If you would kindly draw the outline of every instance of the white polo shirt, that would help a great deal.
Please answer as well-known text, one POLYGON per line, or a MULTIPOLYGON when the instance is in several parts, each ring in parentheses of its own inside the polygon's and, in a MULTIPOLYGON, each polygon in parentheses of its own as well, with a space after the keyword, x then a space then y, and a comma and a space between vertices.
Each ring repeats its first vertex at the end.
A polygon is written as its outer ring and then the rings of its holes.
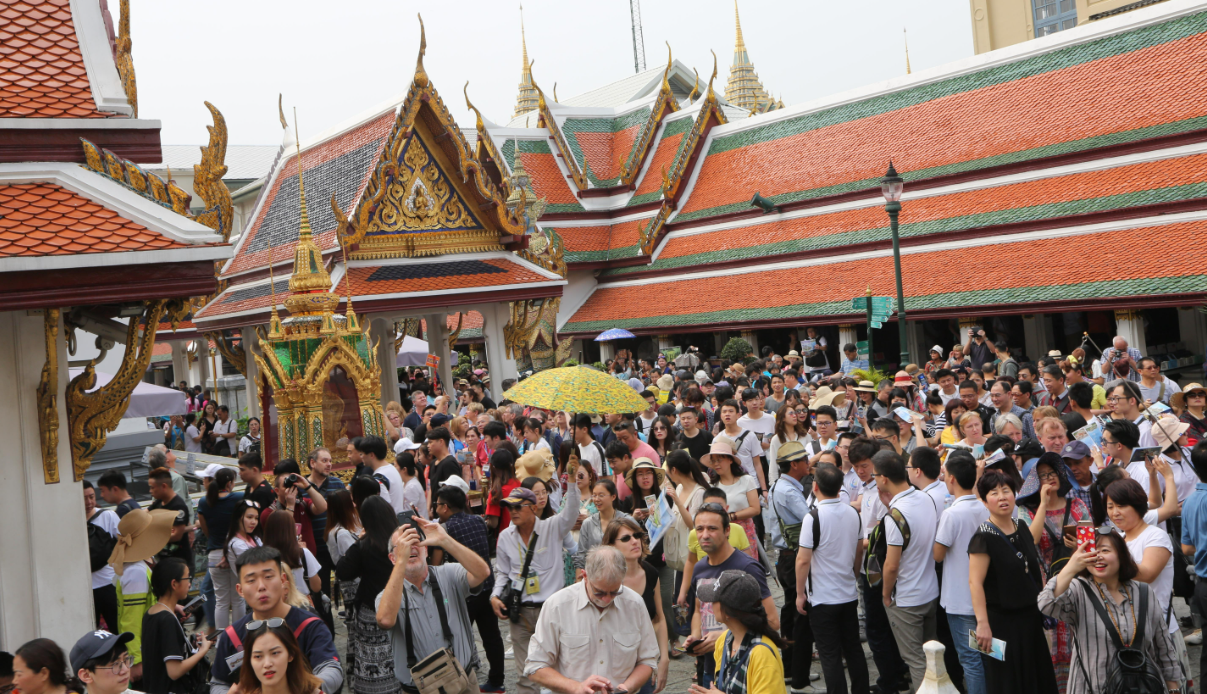
POLYGON ((955 499, 950 507, 940 517, 935 542, 948 548, 944 561, 941 604, 949 614, 966 615, 974 614, 968 579, 969 571, 968 543, 980 524, 989 518, 989 511, 975 495, 966 495, 955 499))
MULTIPOLYGON (((1161 456, 1170 466, 1174 477, 1179 503, 1183 502, 1193 493, 1198 482, 1198 477, 1190 462, 1190 453, 1188 448, 1182 448, 1182 460, 1175 460, 1162 452, 1161 456)), ((1147 494, 1149 490, 1150 477, 1144 462, 1138 461, 1127 465, 1126 470, 1130 478, 1137 481, 1147 494)), ((1157 479, 1163 496, 1165 488, 1165 478, 1158 474, 1157 479)))
POLYGON ((888 512, 879 499, 877 483, 873 479, 863 484, 861 490, 862 497, 860 513, 862 524, 861 539, 867 539, 871 531, 878 523, 881 518, 888 512))
MULTIPOLYGON (((889 507, 898 510, 905 518, 911 533, 910 545, 903 550, 895 588, 894 599, 896 606, 905 607, 924 605, 939 597, 939 588, 933 555, 933 549, 938 523, 936 508, 930 496, 911 487, 893 497, 889 507)), ((901 547, 904 543, 903 537, 896 524, 891 521, 885 523, 887 545, 901 547)))
MULTIPOLYGON (((116 540, 118 533, 119 518, 113 510, 107 509, 99 510, 93 513, 95 517, 88 520, 89 523, 98 526, 116 540)), ((107 564, 100 569, 91 573, 91 582, 93 590, 113 584, 116 577, 114 569, 107 564)))
MULTIPOLYGON (((810 581, 812 589, 807 591, 812 605, 837 605, 856 601, 858 597, 858 586, 853 569, 861 528, 859 515, 852 506, 836 498, 818 500, 816 506, 819 515, 820 537, 813 552, 810 567, 810 581)), ((813 519, 811 515, 805 517, 802 523, 799 546, 807 549, 814 547, 813 528, 813 519)))
POLYGON ((940 480, 936 480, 924 488, 922 490, 934 500, 939 517, 941 518, 946 506, 946 499, 948 492, 945 483, 940 480))

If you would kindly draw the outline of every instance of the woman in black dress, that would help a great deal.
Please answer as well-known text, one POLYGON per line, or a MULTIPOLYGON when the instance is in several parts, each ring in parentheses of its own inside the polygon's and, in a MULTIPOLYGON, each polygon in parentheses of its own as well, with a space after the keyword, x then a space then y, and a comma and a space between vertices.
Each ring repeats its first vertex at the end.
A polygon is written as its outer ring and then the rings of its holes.
MULTIPOLYGON (((1036 604, 1042 581, 1039 559, 1029 528, 1013 520, 1017 487, 1013 478, 998 470, 987 470, 977 483, 977 493, 990 512, 990 518, 982 523, 969 542, 969 581, 974 610, 977 621, 976 639, 983 652, 990 650, 992 639, 1000 639, 1006 643, 1004 662, 988 656, 984 657, 986 691, 990 694, 1057 694, 1058 687, 1043 629, 1043 617, 1036 604)), ((952 635, 957 639, 968 635, 952 635)))

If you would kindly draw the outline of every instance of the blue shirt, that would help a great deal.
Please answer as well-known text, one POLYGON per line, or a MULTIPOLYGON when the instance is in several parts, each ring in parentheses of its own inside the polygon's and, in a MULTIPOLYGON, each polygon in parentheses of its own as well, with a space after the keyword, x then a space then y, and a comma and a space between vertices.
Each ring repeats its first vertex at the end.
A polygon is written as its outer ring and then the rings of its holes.
POLYGON ((862 369, 866 371, 869 367, 869 361, 866 359, 844 360, 840 369, 844 375, 850 375, 856 370, 862 369))
POLYGON ((771 505, 774 513, 779 521, 770 525, 773 547, 783 550, 791 548, 781 534, 780 521, 785 526, 800 524, 809 513, 809 507, 804 497, 803 485, 795 479, 787 475, 781 475, 776 481, 771 490, 771 505))
POLYGON ((1182 532, 1181 543, 1195 547, 1194 558, 1195 572, 1200 577, 1207 578, 1207 483, 1200 482, 1195 485, 1195 491, 1184 501, 1182 509, 1182 532))

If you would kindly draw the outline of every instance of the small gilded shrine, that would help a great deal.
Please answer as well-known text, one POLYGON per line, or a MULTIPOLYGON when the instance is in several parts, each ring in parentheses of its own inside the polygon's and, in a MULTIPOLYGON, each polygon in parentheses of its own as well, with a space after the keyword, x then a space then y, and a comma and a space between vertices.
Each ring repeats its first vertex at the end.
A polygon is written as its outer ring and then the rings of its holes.
POLYGON ((305 461, 313 448, 326 447, 339 458, 346 457, 345 446, 339 444, 354 437, 385 434, 384 416, 379 399, 380 371, 367 326, 362 329, 349 295, 345 315, 335 313, 341 299, 332 290, 332 282, 310 227, 298 147, 301 219, 288 295, 284 302, 290 316, 283 320, 279 317, 274 299, 267 332, 259 330, 260 353, 254 357, 271 390, 272 403, 276 406, 280 457, 305 461))

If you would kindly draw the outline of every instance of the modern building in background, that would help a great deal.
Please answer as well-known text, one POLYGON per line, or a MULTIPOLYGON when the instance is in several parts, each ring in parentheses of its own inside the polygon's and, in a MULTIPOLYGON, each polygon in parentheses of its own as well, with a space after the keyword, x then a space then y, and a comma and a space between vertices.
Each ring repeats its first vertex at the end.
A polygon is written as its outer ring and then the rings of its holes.
POLYGON ((1158 3, 1165 0, 970 0, 975 53, 980 54, 1051 34, 1158 3))

